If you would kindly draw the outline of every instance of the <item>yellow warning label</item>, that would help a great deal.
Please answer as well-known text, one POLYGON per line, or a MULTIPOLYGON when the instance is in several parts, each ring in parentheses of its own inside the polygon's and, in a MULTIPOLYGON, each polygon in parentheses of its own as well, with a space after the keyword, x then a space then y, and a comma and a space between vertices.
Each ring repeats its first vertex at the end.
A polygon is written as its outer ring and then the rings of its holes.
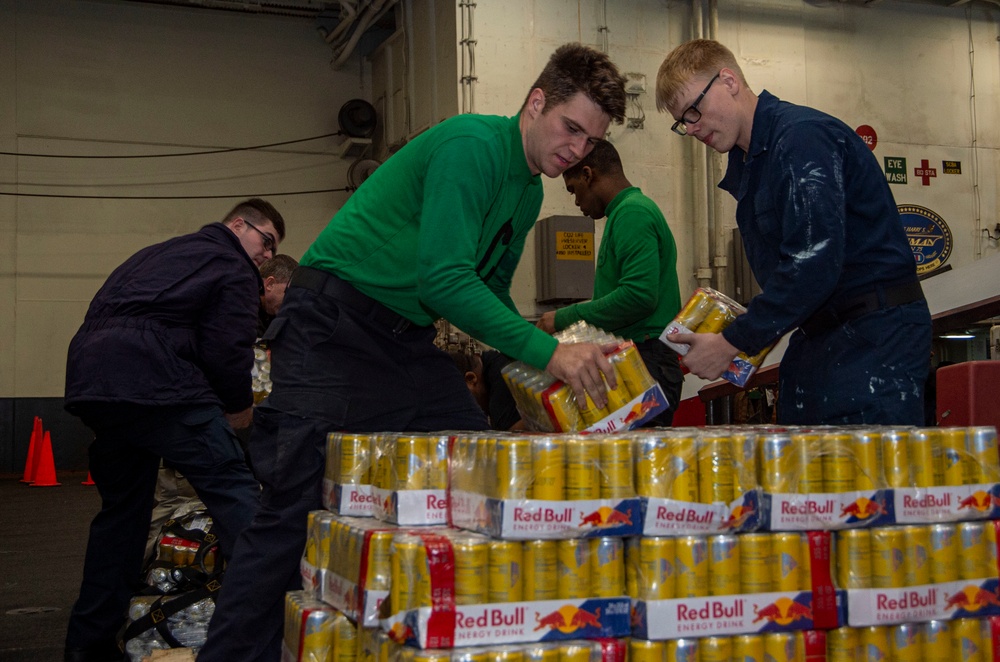
POLYGON ((594 257, 594 234, 590 232, 556 232, 555 251, 556 259, 563 260, 581 260, 592 261, 594 257))

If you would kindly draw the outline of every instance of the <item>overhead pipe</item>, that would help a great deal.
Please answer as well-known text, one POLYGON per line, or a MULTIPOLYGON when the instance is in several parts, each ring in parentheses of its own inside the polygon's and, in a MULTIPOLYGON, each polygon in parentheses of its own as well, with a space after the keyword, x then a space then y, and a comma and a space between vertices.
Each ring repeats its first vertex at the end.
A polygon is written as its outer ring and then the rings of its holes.
MULTIPOLYGON (((340 20, 334 29, 324 35, 324 41, 329 44, 335 42, 341 34, 343 34, 357 18, 360 8, 359 4, 354 0, 339 0, 339 4, 341 9, 341 15, 340 20)), ((366 5, 369 0, 363 0, 366 5)))
POLYGON ((376 22, 395 5, 398 0, 374 0, 366 9, 358 24, 355 28, 350 38, 343 48, 338 53, 335 51, 335 60, 332 66, 336 68, 343 64, 351 55, 356 47, 358 42, 363 34, 370 26, 376 22))

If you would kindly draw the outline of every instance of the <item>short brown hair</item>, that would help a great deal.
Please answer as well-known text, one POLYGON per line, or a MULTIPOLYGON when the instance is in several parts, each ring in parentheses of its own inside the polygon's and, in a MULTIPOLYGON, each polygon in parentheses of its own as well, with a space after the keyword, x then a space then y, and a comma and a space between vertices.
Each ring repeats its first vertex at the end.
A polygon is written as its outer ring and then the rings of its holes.
POLYGON ((253 223, 262 223, 269 220, 279 236, 279 241, 285 239, 285 224, 281 215, 272 204, 260 198, 251 198, 236 205, 224 218, 222 222, 227 224, 237 217, 243 217, 253 223))
POLYGON ((544 113, 567 101, 580 91, 584 93, 618 124, 623 124, 626 104, 625 87, 626 80, 606 54, 591 47, 578 43, 569 43, 560 47, 553 53, 545 67, 530 89, 525 104, 533 89, 541 89, 545 95, 544 113))
POLYGON ((262 280, 273 276, 276 283, 285 283, 290 281, 293 272, 299 263, 293 258, 284 254, 278 254, 262 263, 259 269, 262 280))
POLYGON ((697 77, 710 78, 724 68, 728 68, 736 73, 745 86, 746 81, 733 53, 725 46, 715 40, 697 39, 682 44, 669 53, 658 70, 656 81, 656 106, 659 111, 666 112, 669 106, 673 105, 679 92, 691 80, 697 77))

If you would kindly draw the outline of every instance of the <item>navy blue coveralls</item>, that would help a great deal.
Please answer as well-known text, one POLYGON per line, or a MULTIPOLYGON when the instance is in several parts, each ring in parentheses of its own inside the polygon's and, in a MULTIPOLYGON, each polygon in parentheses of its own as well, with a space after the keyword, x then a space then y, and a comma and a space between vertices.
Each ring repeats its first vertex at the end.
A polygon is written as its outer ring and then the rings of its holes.
POLYGON ((241 411, 252 405, 251 372, 261 281, 258 270, 233 232, 218 222, 198 231, 141 250, 116 269, 94 297, 82 325, 69 345, 65 395, 66 407, 96 433, 89 450, 90 470, 103 502, 91 525, 80 594, 72 610, 66 639, 67 659, 104 660, 123 659, 115 640, 139 580, 148 534, 160 459, 187 477, 210 512, 223 556, 229 557, 240 532, 249 524, 257 508, 259 485, 250 472, 237 438, 222 413, 241 411))
POLYGON ((748 153, 735 146, 730 152, 727 172, 719 186, 737 198, 736 216, 750 266, 763 291, 749 303, 748 312, 722 332, 729 343, 752 356, 795 328, 779 368, 778 419, 784 424, 923 424, 923 390, 930 362, 931 318, 916 277, 915 263, 893 196, 874 155, 856 133, 840 120, 811 108, 789 104, 763 90, 757 102, 748 153))

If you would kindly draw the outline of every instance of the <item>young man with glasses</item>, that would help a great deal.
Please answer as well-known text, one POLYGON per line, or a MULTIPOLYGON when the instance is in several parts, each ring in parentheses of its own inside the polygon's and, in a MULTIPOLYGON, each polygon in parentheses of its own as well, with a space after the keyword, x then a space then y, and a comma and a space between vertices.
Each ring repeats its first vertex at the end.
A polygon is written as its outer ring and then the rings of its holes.
POLYGON ((782 101, 765 90, 758 96, 750 89, 732 51, 715 41, 694 40, 675 48, 660 66, 656 83, 657 108, 674 116, 673 132, 695 138, 719 152, 729 154, 727 171, 719 186, 737 198, 736 218, 750 265, 762 291, 748 306, 748 310, 720 334, 677 334, 675 341, 691 346, 683 361, 690 371, 705 379, 717 379, 739 351, 754 355, 790 331, 794 331, 780 365, 778 418, 784 424, 923 424, 923 397, 931 340, 930 315, 916 276, 915 263, 891 192, 874 155, 856 133, 840 120, 814 109, 782 101))
POLYGON ((265 335, 272 349, 272 393, 256 410, 250 448, 263 489, 260 512, 237 544, 199 662, 274 662, 280 657, 284 592, 301 585, 299 564, 305 543, 307 512, 320 507, 327 433, 338 430, 361 432, 488 429, 488 422, 447 354, 434 346, 435 320, 442 317, 485 344, 569 382, 582 402, 585 389, 601 406, 607 400, 603 377, 614 386, 614 372, 597 344, 560 344, 518 314, 510 295, 511 279, 543 201, 542 174, 554 178, 585 156, 604 135, 611 121, 624 121, 626 81, 606 55, 579 43, 557 48, 514 117, 461 114, 431 127, 398 150, 356 190, 302 257, 281 310, 265 335))
POLYGON ((272 255, 285 231, 283 218, 269 202, 254 198, 236 205, 222 221, 143 249, 114 270, 94 298, 68 352, 64 406, 96 433, 89 450, 89 469, 102 497, 102 507, 91 524, 80 593, 70 616, 65 649, 66 662, 106 662, 123 658, 116 641, 142 568, 160 460, 186 477, 211 513, 223 557, 230 557, 237 537, 258 509, 259 485, 250 472, 233 429, 249 426, 252 402, 251 373, 262 282, 257 266, 272 255))

